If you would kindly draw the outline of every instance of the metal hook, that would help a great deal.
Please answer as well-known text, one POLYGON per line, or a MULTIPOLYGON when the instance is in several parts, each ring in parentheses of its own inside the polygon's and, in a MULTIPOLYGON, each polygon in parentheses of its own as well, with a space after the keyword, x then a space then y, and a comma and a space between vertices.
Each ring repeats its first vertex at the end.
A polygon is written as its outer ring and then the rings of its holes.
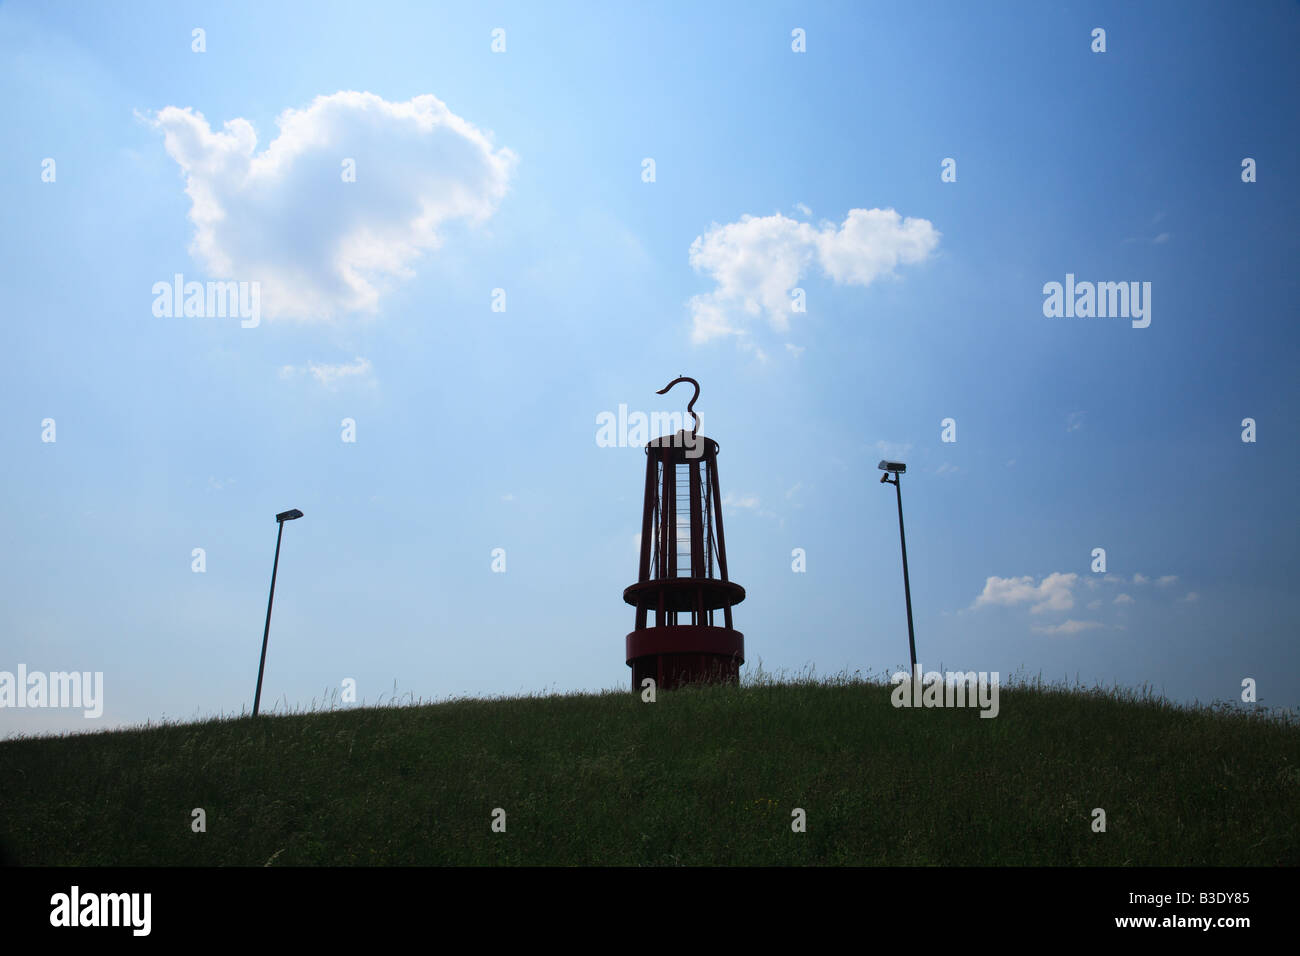
POLYGON ((694 421, 694 427, 691 432, 692 439, 694 439, 699 428, 700 420, 698 414, 693 411, 693 407, 700 394, 700 385, 695 379, 684 376, 679 376, 655 394, 663 395, 679 383, 686 382, 694 386, 694 395, 687 405, 687 411, 692 417, 694 421))

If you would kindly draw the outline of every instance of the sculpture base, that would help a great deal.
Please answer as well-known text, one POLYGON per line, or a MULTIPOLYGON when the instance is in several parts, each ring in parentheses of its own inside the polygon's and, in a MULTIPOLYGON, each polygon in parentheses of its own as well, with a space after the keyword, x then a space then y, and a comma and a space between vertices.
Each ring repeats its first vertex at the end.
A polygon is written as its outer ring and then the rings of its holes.
POLYGON ((657 689, 670 689, 693 683, 739 683, 739 666, 744 662, 743 633, 723 627, 700 625, 670 625, 662 627, 651 627, 629 633, 626 639, 626 662, 632 669, 632 689, 639 692, 646 677, 655 679, 657 689))

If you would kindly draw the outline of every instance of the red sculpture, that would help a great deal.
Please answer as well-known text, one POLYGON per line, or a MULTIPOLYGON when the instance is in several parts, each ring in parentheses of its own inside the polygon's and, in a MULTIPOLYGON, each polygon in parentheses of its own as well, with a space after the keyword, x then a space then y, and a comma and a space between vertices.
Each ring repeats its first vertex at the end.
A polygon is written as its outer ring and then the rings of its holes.
POLYGON ((675 379, 656 394, 664 394, 681 381, 693 385, 696 392, 686 408, 694 420, 694 428, 652 440, 646 445, 647 464, 638 581, 624 590, 624 600, 636 608, 635 629, 626 636, 626 663, 632 668, 632 689, 641 689, 644 678, 653 678, 659 689, 670 689, 688 683, 737 682, 744 657, 743 634, 733 629, 732 607, 745 599, 744 587, 729 581, 717 467, 718 443, 698 434, 699 416, 692 410, 700 392, 698 381, 685 376, 675 379), (717 611, 722 611, 721 627, 714 618, 717 611))

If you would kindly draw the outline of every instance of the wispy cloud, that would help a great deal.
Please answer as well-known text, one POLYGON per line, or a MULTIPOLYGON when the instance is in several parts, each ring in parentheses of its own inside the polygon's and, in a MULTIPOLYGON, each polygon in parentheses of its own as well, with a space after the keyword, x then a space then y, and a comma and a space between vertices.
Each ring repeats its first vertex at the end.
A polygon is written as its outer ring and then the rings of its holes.
POLYGON ((308 374, 324 387, 333 390, 343 383, 354 382, 374 385, 371 362, 363 357, 357 357, 353 362, 340 364, 324 364, 309 361, 306 366, 285 365, 280 370, 280 378, 291 379, 308 374))
POLYGON ((1032 628, 1035 632, 1052 635, 1073 635, 1087 630, 1099 628, 1103 626, 1099 621, 1084 621, 1070 619, 1058 624, 1050 625, 1040 625, 1032 628))
POLYGON ((876 451, 882 459, 892 461, 900 461, 907 457, 913 448, 913 444, 879 440, 874 443, 876 451))

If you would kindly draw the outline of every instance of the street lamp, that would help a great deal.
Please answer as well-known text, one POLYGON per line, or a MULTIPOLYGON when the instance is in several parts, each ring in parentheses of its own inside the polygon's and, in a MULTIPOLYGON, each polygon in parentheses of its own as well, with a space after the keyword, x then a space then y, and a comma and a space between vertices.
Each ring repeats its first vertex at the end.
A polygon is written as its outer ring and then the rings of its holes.
POLYGON ((913 678, 915 679, 916 665, 916 655, 912 612, 910 600, 910 585, 909 581, 900 483, 899 476, 906 471, 906 464, 883 460, 878 463, 878 468, 884 472, 880 482, 892 484, 896 487, 902 552, 902 557, 909 636, 909 645, 913 678), (889 478, 892 472, 893 478, 889 478))
POLYGON ((254 718, 258 715, 269 632, 269 627, 271 616, 279 554, 284 522, 303 517, 303 512, 297 509, 292 509, 275 515, 278 526, 277 540, 266 620, 253 711, 254 718))

